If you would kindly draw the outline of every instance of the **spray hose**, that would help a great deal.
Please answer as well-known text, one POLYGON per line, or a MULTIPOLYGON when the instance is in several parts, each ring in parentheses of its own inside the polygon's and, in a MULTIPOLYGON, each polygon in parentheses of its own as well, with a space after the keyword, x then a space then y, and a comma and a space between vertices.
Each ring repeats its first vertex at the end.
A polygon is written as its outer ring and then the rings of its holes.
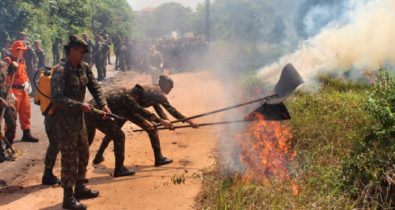
MULTIPOLYGON (((99 115, 106 116, 112 119, 121 120, 126 120, 126 119, 118 115, 111 113, 107 113, 92 106, 91 107, 92 112, 99 115)), ((50 71, 50 68, 45 68, 47 69, 43 69, 39 70, 34 74, 33 81, 37 81, 37 78, 40 73, 44 72, 44 74, 48 71, 50 71)), ((53 99, 49 96, 43 93, 39 88, 36 82, 33 83, 35 84, 33 84, 37 91, 44 97, 51 100, 53 99)), ((80 101, 79 104, 82 104, 80 101)))

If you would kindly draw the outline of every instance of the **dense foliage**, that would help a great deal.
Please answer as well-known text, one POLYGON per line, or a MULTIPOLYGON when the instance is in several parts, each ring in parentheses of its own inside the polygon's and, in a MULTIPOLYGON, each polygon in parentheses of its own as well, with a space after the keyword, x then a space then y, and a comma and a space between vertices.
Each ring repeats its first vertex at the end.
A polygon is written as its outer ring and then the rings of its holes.
POLYGON ((394 208, 395 188, 394 189, 395 167, 395 80, 388 70, 381 69, 377 76, 376 82, 370 92, 364 106, 367 114, 375 120, 375 124, 367 124, 363 126, 370 131, 363 139, 356 140, 353 147, 353 151, 348 159, 345 161, 343 171, 343 187, 357 199, 366 208, 394 208))
POLYGON ((17 38, 20 31, 25 31, 28 35, 30 40, 40 39, 45 47, 48 51, 53 40, 57 37, 64 39, 70 34, 76 33, 79 34, 85 32, 89 34, 96 33, 108 33, 113 34, 122 33, 129 36, 133 31, 134 21, 133 11, 126 0, 34 0, 0 0, 0 40, 17 38))

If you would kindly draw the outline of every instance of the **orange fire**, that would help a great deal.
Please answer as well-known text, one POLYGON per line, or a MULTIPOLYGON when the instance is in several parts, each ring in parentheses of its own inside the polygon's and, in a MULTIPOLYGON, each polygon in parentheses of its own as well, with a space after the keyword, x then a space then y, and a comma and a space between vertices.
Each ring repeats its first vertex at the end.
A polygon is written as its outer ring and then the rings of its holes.
POLYGON ((244 177, 247 182, 254 181, 260 182, 266 185, 270 184, 271 177, 274 177, 280 180, 290 182, 291 188, 294 195, 298 195, 299 191, 298 186, 293 182, 291 180, 287 166, 287 164, 295 158, 295 153, 289 150, 287 144, 292 137, 289 127, 284 123, 276 121, 265 121, 263 116, 259 114, 255 114, 255 120, 242 132, 237 135, 237 139, 240 145, 240 159, 244 166, 244 177))

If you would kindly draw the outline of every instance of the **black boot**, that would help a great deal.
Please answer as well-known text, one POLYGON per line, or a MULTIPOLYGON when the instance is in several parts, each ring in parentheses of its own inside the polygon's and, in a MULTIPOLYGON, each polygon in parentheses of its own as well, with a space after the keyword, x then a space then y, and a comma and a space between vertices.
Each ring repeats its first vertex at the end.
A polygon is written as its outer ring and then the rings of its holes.
POLYGON ((86 199, 95 198, 99 196, 99 191, 88 189, 83 182, 78 181, 75 188, 75 194, 74 192, 75 198, 80 199, 86 199))
POLYGON ((52 185, 59 184, 60 182, 60 181, 57 177, 53 175, 52 169, 46 168, 45 169, 44 174, 42 178, 42 184, 45 185, 52 185))
POLYGON ((32 136, 30 129, 25 129, 27 130, 23 130, 23 136, 21 141, 26 142, 31 142, 36 143, 40 140, 39 139, 32 136))
POLYGON ((112 141, 112 138, 106 135, 103 139, 101 144, 97 152, 93 161, 93 164, 99 164, 105 160, 103 155, 110 142, 112 141))
POLYGON ((159 155, 155 155, 155 166, 159 167, 160 166, 172 163, 173 161, 173 160, 163 156, 160 151, 160 147, 159 149, 155 148, 154 147, 154 153, 156 153, 159 155), (155 152, 156 149, 157 152, 155 152))
POLYGON ((114 177, 132 176, 135 175, 135 171, 131 170, 129 170, 125 167, 124 166, 120 167, 118 169, 118 167, 114 169, 114 177))
POLYGON ((75 210, 86 210, 87 208, 87 206, 83 204, 80 203, 73 195, 73 193, 72 188, 65 188, 64 191, 64 196, 62 208, 64 209, 75 210))
POLYGON ((101 154, 97 153, 93 161, 94 166, 95 165, 99 164, 105 160, 103 156, 103 154, 101 154))
POLYGON ((152 131, 149 131, 148 134, 149 137, 151 142, 152 149, 154 150, 155 162, 155 166, 159 166, 169 164, 173 162, 173 160, 165 157, 163 156, 160 148, 160 144, 159 140, 158 131, 156 130, 152 131))
POLYGON ((160 143, 156 133, 156 138, 150 138, 151 140, 151 144, 154 152, 155 162, 155 166, 160 166, 172 163, 174 161, 171 159, 169 159, 163 156, 161 152, 160 143))

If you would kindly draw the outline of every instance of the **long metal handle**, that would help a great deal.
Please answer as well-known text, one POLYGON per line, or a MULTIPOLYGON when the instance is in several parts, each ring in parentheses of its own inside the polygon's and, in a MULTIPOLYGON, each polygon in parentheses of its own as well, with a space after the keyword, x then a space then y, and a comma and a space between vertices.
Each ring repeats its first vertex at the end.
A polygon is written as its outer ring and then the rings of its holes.
POLYGON ((105 116, 104 115, 114 119, 121 120, 126 120, 126 119, 118 115, 111 113, 107 113, 101 110, 97 109, 93 107, 91 107, 92 111, 93 112, 97 114, 101 115, 105 116))
POLYGON ((279 96, 276 94, 262 98, 258 99, 248 102, 232 106, 220 109, 205 113, 192 116, 184 119, 177 120, 170 122, 173 123, 184 122, 190 120, 206 116, 222 112, 237 108, 251 104, 269 100, 275 98, 279 96))
MULTIPOLYGON (((247 123, 252 121, 250 120, 238 120, 234 121, 226 121, 210 123, 205 123, 199 124, 199 127, 204 127, 208 126, 221 125, 231 124, 242 123, 247 123)), ((187 128, 193 127, 190 125, 182 125, 180 126, 174 126, 172 130, 187 128)), ((170 129, 163 127, 158 127, 157 130, 170 130, 170 129)), ((133 130, 133 132, 142 132, 145 130, 141 129, 135 129, 137 130, 133 130)))

